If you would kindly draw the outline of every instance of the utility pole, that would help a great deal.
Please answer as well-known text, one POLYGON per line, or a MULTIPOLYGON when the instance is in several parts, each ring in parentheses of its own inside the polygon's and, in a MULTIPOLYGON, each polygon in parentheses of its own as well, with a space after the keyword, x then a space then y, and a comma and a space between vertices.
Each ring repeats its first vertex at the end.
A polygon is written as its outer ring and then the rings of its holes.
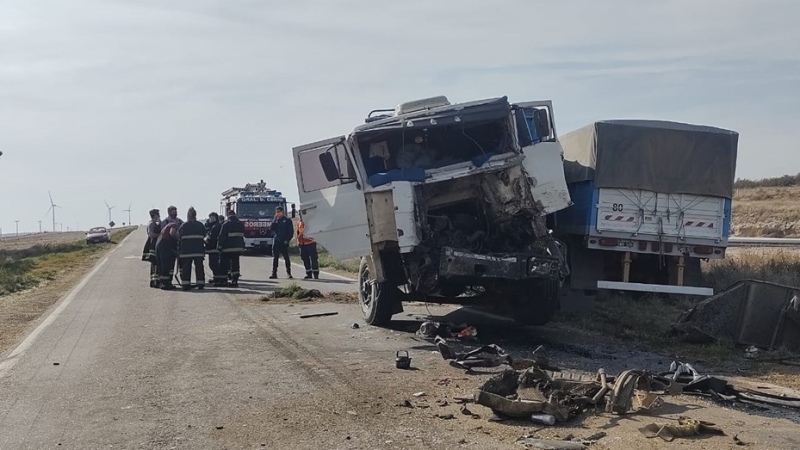
POLYGON ((42 231, 42 221, 40 220, 38 221, 39 225, 39 232, 41 235, 42 231))
POLYGON ((19 233, 19 220, 15 220, 16 228, 16 234, 18 237, 19 233))

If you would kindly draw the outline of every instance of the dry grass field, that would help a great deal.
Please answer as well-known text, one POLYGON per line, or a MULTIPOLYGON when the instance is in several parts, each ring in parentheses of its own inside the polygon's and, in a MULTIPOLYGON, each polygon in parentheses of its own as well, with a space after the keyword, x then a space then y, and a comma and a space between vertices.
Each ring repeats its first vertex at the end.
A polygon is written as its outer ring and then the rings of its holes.
POLYGON ((734 196, 732 216, 733 224, 732 230, 734 235, 748 237, 800 237, 800 186, 792 186, 790 187, 757 187, 737 190, 734 196))

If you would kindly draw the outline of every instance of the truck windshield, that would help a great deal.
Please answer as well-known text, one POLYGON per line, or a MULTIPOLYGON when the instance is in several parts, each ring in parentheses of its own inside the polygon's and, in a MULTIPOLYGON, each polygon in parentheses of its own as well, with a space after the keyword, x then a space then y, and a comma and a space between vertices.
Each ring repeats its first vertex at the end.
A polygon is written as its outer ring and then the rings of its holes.
POLYGON ((241 218, 272 218, 275 213, 275 208, 283 205, 278 202, 238 202, 237 207, 237 215, 241 218))
POLYGON ((379 172, 385 172, 394 169, 432 169, 467 161, 472 161, 478 165, 493 155, 512 151, 512 142, 507 132, 505 120, 495 120, 466 126, 458 125, 454 126, 432 127, 418 131, 403 130, 375 133, 365 133, 359 138, 358 143, 369 176, 379 172))

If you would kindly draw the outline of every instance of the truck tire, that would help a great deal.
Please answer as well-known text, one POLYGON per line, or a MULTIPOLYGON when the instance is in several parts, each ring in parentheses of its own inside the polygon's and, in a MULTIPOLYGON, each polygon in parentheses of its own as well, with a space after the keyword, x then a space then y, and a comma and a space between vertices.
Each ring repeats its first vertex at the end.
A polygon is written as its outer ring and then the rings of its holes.
POLYGON ((389 324, 393 315, 396 289, 387 282, 377 283, 372 275, 371 269, 368 256, 361 259, 359 270, 359 301, 365 321, 371 325, 380 326, 384 326, 389 324), (375 294, 373 297, 372 284, 376 284, 375 294))
POLYGON ((559 309, 560 299, 559 279, 547 279, 545 280, 535 280, 531 284, 527 284, 519 291, 520 299, 514 319, 521 324, 526 325, 543 325, 549 322, 559 309))

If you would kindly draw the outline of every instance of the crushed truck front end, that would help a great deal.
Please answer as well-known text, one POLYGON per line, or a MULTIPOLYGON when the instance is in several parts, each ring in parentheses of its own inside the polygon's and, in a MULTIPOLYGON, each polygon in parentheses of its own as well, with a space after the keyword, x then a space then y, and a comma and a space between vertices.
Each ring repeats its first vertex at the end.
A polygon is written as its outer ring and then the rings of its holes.
POLYGON ((533 322, 546 322, 557 306, 558 287, 568 271, 559 243, 553 239, 545 223, 545 215, 569 207, 570 201, 550 102, 509 103, 505 97, 454 105, 439 98, 402 105, 389 115, 370 119, 348 136, 295 148, 295 159, 306 231, 338 258, 362 256, 361 295, 365 316, 370 323, 386 323, 393 313, 401 311, 401 300, 425 299, 431 302, 496 304, 511 299, 513 317, 525 316, 533 322), (342 206, 348 209, 335 221, 331 219, 342 206), (315 181, 324 172, 325 181, 315 181))

